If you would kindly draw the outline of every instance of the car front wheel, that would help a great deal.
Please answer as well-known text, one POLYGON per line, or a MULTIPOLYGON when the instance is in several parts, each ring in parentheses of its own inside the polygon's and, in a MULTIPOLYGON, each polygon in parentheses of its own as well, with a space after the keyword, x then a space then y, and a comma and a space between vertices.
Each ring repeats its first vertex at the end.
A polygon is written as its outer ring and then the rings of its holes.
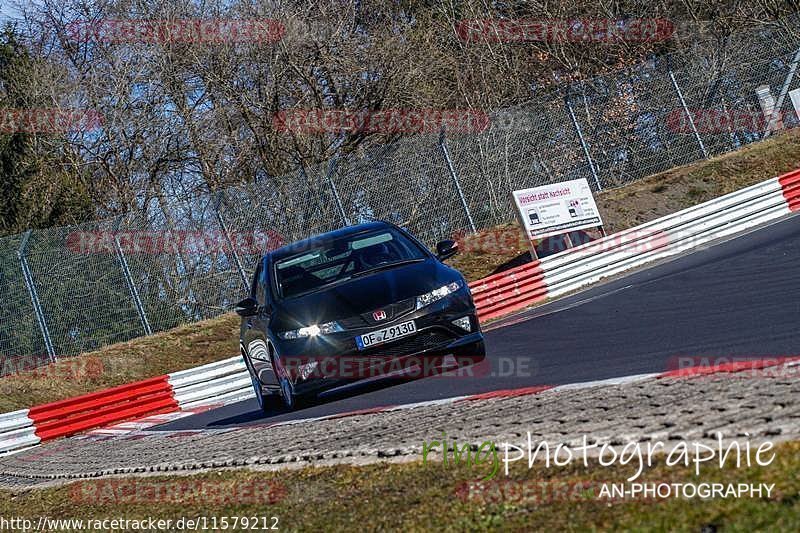
POLYGON ((284 403, 281 395, 273 393, 265 393, 262 387, 256 378, 251 375, 251 381, 252 381, 256 399, 260 410, 265 414, 274 414, 279 411, 280 411, 284 403))
POLYGON ((280 380, 280 388, 281 386, 280 394, 283 404, 286 409, 290 410, 294 409, 296 405, 297 399, 294 389, 294 387, 291 382, 286 376, 282 376, 280 380))

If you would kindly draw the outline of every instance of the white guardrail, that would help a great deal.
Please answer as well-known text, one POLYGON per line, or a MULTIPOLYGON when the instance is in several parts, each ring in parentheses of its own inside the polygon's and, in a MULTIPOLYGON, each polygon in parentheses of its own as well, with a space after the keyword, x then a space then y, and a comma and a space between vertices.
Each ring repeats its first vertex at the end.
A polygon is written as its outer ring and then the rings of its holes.
MULTIPOLYGON (((175 410, 188 410, 203 406, 224 404, 248 399, 254 397, 251 380, 241 356, 231 358, 194 368, 169 374, 168 381, 172 389, 174 399, 177 405, 175 410)), ((36 434, 35 422, 28 416, 29 409, 0 414, 0 458, 15 454, 38 444, 42 441, 36 434)))
POLYGON ((36 445, 41 441, 35 433, 34 421, 28 417, 28 409, 0 414, 0 458, 36 445))
POLYGON ((540 267, 543 272, 548 297, 556 297, 611 276, 639 266, 690 250, 707 243, 785 216, 791 213, 777 177, 641 225, 559 253, 541 260, 540 267))
POLYGON ((244 400, 254 397, 251 379, 241 355, 195 368, 169 374, 169 382, 172 387, 174 396, 180 409, 189 409, 211 404, 227 403, 244 400))

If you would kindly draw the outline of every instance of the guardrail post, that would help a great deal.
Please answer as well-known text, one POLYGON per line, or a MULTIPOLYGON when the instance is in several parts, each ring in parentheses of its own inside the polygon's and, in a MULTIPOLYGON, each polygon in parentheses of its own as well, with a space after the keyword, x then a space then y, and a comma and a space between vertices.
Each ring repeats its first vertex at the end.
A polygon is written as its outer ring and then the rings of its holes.
POLYGON ((119 216, 115 224, 114 231, 114 244, 117 257, 127 285, 141 322, 145 335, 152 335, 152 330, 147 317, 136 286, 132 277, 126 257, 120 243, 118 233, 123 217, 119 216))
POLYGON ((569 92, 565 96, 565 104, 575 130, 577 134, 583 151, 598 191, 602 191, 603 189, 593 161, 591 157, 588 145, 585 140, 580 126, 578 122, 570 101, 569 92))
POLYGON ((23 276, 32 304, 39 328, 42 334, 48 355, 51 362, 55 362, 57 359, 43 311, 39 299, 35 284, 29 267, 27 261, 25 252, 32 230, 28 230, 23 235, 17 255, 21 265, 23 276))
POLYGON ((216 193, 212 204, 215 216, 226 240, 229 246, 237 269, 240 275, 245 292, 249 290, 249 286, 248 279, 239 256, 230 236, 229 232, 220 212, 220 208, 224 195, 224 190, 221 190, 216 193))
POLYGON ((476 226, 472 217, 462 189, 450 157, 446 141, 446 132, 443 126, 439 138, 439 146, 444 158, 450 175, 454 183, 467 218, 470 228, 473 233, 477 232, 476 226))
POLYGON ((800 62, 800 49, 799 47, 790 65, 790 68, 781 90, 779 97, 767 121, 762 139, 766 139, 771 133, 772 122, 775 118, 776 113, 779 113, 789 89, 791 83, 797 70, 798 62, 800 62))
POLYGON ((684 112, 688 119, 691 128, 698 144, 705 158, 709 158, 707 151, 696 127, 692 116, 687 106, 681 90, 671 69, 669 69, 669 76, 676 92, 684 112))
POLYGON ((349 226, 351 224, 349 218, 344 210, 343 205, 333 178, 338 161, 337 155, 334 155, 329 162, 326 178, 334 196, 342 221, 345 226, 349 226))

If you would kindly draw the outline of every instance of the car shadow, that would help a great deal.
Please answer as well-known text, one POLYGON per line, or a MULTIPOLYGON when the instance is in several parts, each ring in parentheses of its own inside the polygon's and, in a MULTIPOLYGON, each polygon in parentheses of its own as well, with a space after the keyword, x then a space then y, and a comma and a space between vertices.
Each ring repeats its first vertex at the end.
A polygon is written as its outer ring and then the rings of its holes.
POLYGON ((337 413, 328 411, 320 412, 313 412, 317 408, 349 398, 404 384, 416 380, 412 378, 394 378, 394 377, 362 384, 357 382, 346 386, 338 387, 332 392, 320 393, 299 398, 295 409, 291 410, 284 408, 276 408, 267 413, 261 411, 257 404, 255 399, 247 400, 253 407, 249 411, 229 417, 219 419, 209 423, 208 428, 240 425, 256 425, 260 423, 267 425, 273 422, 279 422, 302 418, 309 418, 317 416, 328 416, 337 413))
MULTIPOLYGON (((424 379, 446 378, 456 374, 452 373, 471 369, 480 374, 485 369, 490 367, 488 358, 477 364, 463 366, 458 369, 453 367, 439 368, 440 373, 429 376, 395 376, 365 381, 359 381, 339 386, 331 390, 300 398, 295 409, 277 408, 266 414, 259 409, 255 399, 248 400, 252 406, 252 410, 211 422, 206 426, 210 428, 243 425, 268 425, 272 423, 300 419, 336 415, 338 412, 323 408, 339 401, 424 379)), ((376 405, 363 408, 379 407, 384 404, 376 405)), ((340 412, 347 412, 354 409, 349 409, 340 412)))
POLYGON ((531 252, 526 252, 505 262, 496 267, 492 272, 492 275, 500 273, 511 269, 516 267, 521 266, 532 261, 531 252))

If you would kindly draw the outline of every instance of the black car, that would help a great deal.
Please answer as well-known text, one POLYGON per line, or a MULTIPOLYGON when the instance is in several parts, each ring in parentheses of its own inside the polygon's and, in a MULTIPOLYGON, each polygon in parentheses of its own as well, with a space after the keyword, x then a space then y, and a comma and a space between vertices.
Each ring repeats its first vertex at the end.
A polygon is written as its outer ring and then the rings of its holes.
POLYGON ((441 262, 458 252, 454 241, 439 242, 436 256, 404 230, 386 222, 374 222, 344 228, 281 247, 264 256, 257 266, 249 297, 237 304, 236 311, 242 318, 240 337, 241 351, 252 379, 259 405, 266 412, 281 406, 293 408, 298 397, 365 378, 382 377, 409 370, 409 364, 433 368, 451 355, 450 365, 479 363, 485 356, 484 342, 471 294, 463 275, 441 262))

